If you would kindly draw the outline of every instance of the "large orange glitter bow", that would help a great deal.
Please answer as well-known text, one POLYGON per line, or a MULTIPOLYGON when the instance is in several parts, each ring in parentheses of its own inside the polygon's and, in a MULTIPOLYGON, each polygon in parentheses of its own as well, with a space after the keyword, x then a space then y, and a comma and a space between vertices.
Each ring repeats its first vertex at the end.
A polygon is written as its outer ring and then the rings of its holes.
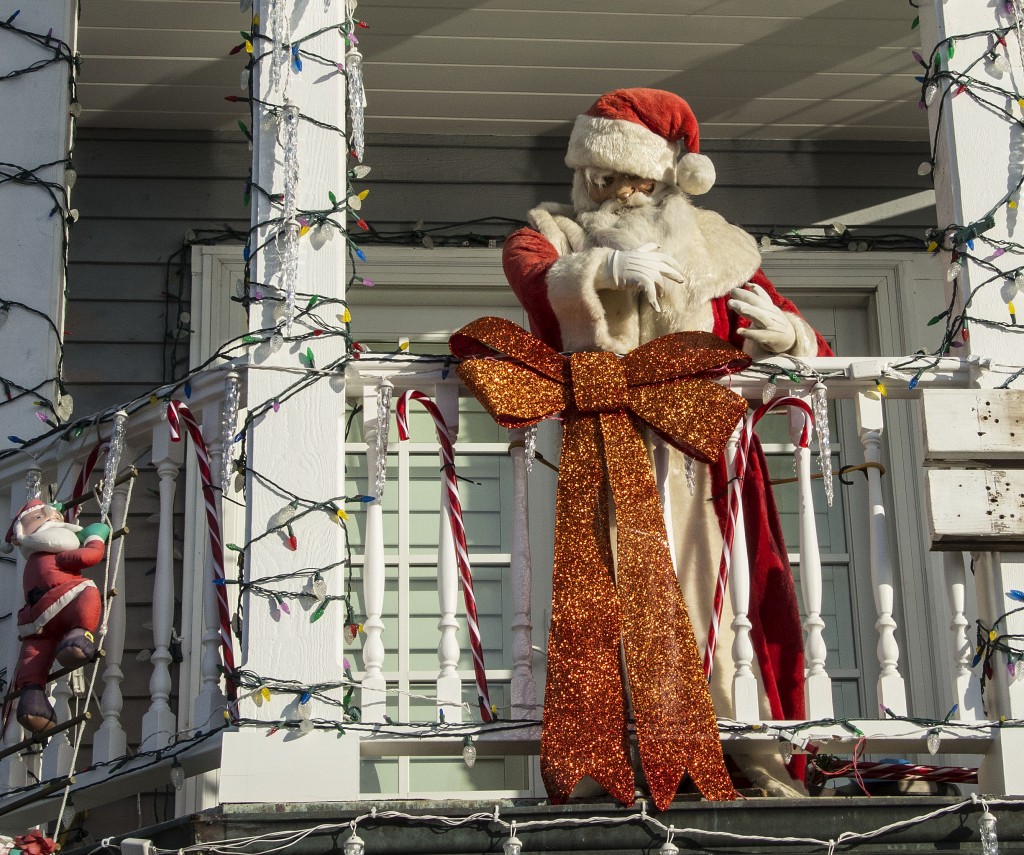
POLYGON ((464 382, 501 426, 523 427, 560 413, 564 428, 557 489, 552 609, 541 752, 542 775, 552 803, 564 803, 583 776, 590 775, 621 803, 634 803, 634 778, 629 756, 625 695, 618 651, 622 642, 640 759, 653 800, 659 809, 667 808, 687 772, 706 799, 727 800, 736 797, 723 758, 716 718, 692 628, 672 564, 660 502, 642 434, 643 425, 703 463, 716 460, 746 408, 745 400, 708 378, 744 368, 751 360, 720 338, 701 332, 668 334, 621 357, 605 352, 580 352, 566 358, 510 321, 489 317, 472 322, 451 336, 451 352, 466 359, 457 369, 464 382), (615 504, 617 552, 611 552, 608 484, 615 504))

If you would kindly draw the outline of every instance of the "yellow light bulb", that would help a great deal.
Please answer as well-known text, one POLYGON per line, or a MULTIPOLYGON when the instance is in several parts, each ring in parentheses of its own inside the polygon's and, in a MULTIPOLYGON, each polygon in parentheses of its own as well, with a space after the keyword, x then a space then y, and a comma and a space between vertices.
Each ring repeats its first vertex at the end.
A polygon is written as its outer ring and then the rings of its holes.
POLYGON ((260 693, 265 702, 271 700, 271 694, 270 689, 264 686, 261 689, 260 693))
POLYGON ((300 227, 299 236, 302 237, 310 231, 310 227, 308 225, 304 225, 300 227))
POLYGON ((937 250, 938 246, 937 242, 933 241, 928 244, 927 251, 929 252, 933 252, 937 250))
POLYGON ((884 383, 879 380, 876 384, 876 389, 881 396, 885 397, 887 394, 887 389, 884 383))
POLYGON ((342 323, 350 323, 352 319, 351 313, 347 307, 341 316, 342 323))
POLYGON ((348 520, 348 516, 347 512, 340 508, 336 510, 337 519, 341 520, 348 520))
POLYGON ((364 201, 367 197, 370 191, 369 189, 365 189, 358 194, 357 193, 357 197, 360 201, 364 201))
POLYGON ((253 53, 253 43, 247 40, 245 42, 245 47, 246 53, 251 54, 253 53))

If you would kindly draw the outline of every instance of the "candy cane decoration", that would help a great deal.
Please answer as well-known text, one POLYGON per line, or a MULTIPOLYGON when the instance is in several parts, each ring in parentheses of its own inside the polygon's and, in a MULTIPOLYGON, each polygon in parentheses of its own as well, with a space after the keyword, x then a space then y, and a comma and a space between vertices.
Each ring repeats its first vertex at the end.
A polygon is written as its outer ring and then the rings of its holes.
MULTIPOLYGON (((108 445, 108 440, 103 440, 95 445, 89 454, 76 479, 72 498, 77 499, 86 493, 88 489, 88 483, 97 464, 100 455, 108 445)), ((70 522, 76 522, 80 512, 80 505, 75 505, 65 513, 65 521, 70 522)))
POLYGON ((225 584, 224 553, 216 494, 211 473, 208 450, 200 428, 194 416, 184 403, 172 400, 168 404, 167 413, 171 442, 181 442, 181 422, 183 421, 193 442, 197 463, 199 468, 205 505, 210 545, 214 564, 214 588, 217 599, 222 655, 225 672, 228 677, 226 681, 228 698, 232 701, 236 700, 236 687, 232 677, 235 670, 231 630, 231 617, 225 584))
POLYGON ((448 499, 448 516, 455 546, 456 559, 464 594, 471 650, 482 720, 488 722, 492 720, 491 706, 485 670, 482 645, 462 511, 454 462, 454 452, 447 425, 438 407, 429 396, 416 390, 408 390, 400 396, 396 405, 396 420, 400 442, 409 439, 407 407, 410 399, 415 400, 422 404, 434 420, 439 442, 448 499))
POLYGON ((756 424, 771 410, 782 407, 794 407, 802 411, 806 417, 800 440, 800 447, 807 448, 815 419, 811 407, 805 400, 791 396, 780 396, 770 400, 749 413, 743 421, 737 444, 735 457, 734 476, 730 485, 727 516, 723 538, 723 549, 713 602, 713 607, 704 656, 704 672, 709 679, 712 672, 720 622, 732 560, 732 552, 741 500, 743 480, 745 476, 750 444, 756 424))

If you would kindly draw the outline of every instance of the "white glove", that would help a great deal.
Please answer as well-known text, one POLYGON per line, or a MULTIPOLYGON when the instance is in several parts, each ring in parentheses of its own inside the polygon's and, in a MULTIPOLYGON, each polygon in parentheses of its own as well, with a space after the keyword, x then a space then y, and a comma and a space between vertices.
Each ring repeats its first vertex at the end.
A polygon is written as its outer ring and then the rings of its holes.
POLYGON ((666 280, 681 283, 684 277, 675 259, 665 253, 654 251, 658 248, 656 243, 648 243, 634 250, 616 250, 611 253, 606 263, 605 274, 614 286, 619 289, 632 288, 642 292, 655 311, 661 312, 659 299, 664 293, 666 280))
POLYGON ((775 353, 781 353, 789 350, 796 344, 796 331, 781 309, 774 304, 764 288, 752 282, 743 287, 732 289, 728 307, 751 322, 751 327, 739 329, 739 335, 758 344, 766 350, 775 353))

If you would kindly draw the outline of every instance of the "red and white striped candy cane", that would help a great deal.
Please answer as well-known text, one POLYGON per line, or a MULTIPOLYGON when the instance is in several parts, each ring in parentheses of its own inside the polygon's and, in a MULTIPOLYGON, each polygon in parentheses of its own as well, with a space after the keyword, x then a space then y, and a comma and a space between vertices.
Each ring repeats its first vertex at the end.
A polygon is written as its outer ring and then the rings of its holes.
MULTIPOLYGON (((77 499, 88 491, 88 483, 97 464, 100 455, 109 445, 108 440, 103 440, 94 446, 78 474, 73 491, 72 499, 77 499)), ((75 505, 65 513, 65 521, 70 522, 76 522, 80 512, 80 505, 75 505)))
POLYGON ((181 421, 185 424, 192 441, 200 474, 205 505, 210 545, 214 564, 214 588, 217 598, 222 657, 227 678, 226 685, 228 698, 233 702, 236 698, 236 686, 232 677, 235 667, 231 629, 231 614, 224 582, 225 578, 224 552, 217 500, 217 492, 212 479, 208 451, 200 426, 187 406, 182 402, 172 400, 168 403, 167 414, 171 440, 175 442, 181 441, 181 421))
POLYGON ((782 407, 793 407, 803 411, 805 418, 804 426, 800 439, 800 447, 808 447, 813 426, 813 413, 810 405, 802 399, 791 396, 779 396, 749 412, 742 423, 736 448, 734 472, 730 485, 726 522, 723 537, 723 550, 717 579, 704 659, 704 669, 706 676, 711 678, 720 622, 732 561, 732 554, 751 439, 756 425, 762 417, 772 410, 782 407))
POLYGON ((415 400, 422 404, 434 420, 439 443, 448 500, 448 517, 455 547, 456 560, 463 588, 472 657, 482 720, 488 722, 492 720, 491 705, 485 670, 482 645, 462 511, 454 462, 454 450, 449 436, 448 427, 438 407, 429 396, 416 390, 408 390, 401 395, 396 404, 396 422, 401 442, 409 439, 407 406, 409 399, 415 400))
POLYGON ((868 781, 891 780, 925 781, 959 783, 977 783, 977 767, 931 766, 906 763, 857 762, 856 767, 859 774, 863 779, 868 781))

